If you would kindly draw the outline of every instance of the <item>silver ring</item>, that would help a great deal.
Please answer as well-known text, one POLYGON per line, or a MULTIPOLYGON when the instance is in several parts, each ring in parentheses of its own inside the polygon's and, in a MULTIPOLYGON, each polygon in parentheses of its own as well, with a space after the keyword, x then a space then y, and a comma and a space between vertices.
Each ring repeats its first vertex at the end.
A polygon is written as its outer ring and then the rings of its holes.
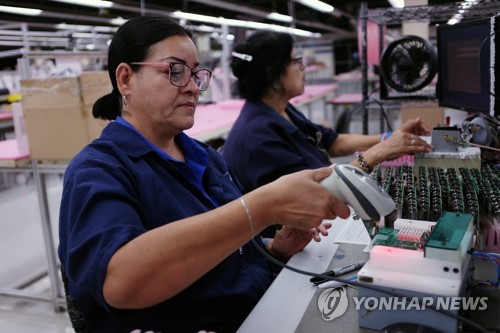
POLYGON ((416 146, 416 140, 414 139, 412 139, 410 145, 412 146, 416 146))

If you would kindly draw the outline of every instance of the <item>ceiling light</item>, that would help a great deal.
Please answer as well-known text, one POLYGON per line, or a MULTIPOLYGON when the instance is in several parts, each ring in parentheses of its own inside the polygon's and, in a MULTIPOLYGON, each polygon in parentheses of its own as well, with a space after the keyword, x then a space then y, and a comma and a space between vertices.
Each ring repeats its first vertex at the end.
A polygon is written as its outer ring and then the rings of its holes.
POLYGON ((41 14, 42 10, 30 8, 13 7, 7 6, 0 6, 0 12, 22 15, 37 16, 41 14))
POLYGON ((334 11, 334 7, 328 4, 318 0, 296 0, 296 2, 300 3, 313 9, 323 12, 332 12, 334 11))
POLYGON ((113 2, 108 1, 96 0, 54 0, 54 1, 66 3, 76 5, 86 6, 100 8, 109 8, 113 6, 113 2))
POLYGON ((458 13, 454 14, 452 18, 448 20, 447 24, 450 25, 456 24, 462 21, 463 17, 468 10, 478 4, 478 0, 466 0, 459 5, 458 13))
POLYGON ((390 3, 392 7, 397 8, 403 8, 404 6, 404 0, 389 0, 389 4, 390 3))
POLYGON ((99 26, 81 25, 77 25, 62 23, 58 24, 56 24, 55 27, 58 30, 68 31, 79 32, 89 32, 110 33, 115 33, 117 28, 106 26, 99 26))
POLYGON ((203 15, 188 13, 187 13, 180 11, 176 11, 172 13, 174 17, 178 18, 179 19, 184 19, 192 21, 200 22, 217 24, 221 24, 221 18, 219 17, 215 17, 203 15))
POLYGON ((197 27, 196 25, 196 30, 199 31, 204 32, 208 32, 212 33, 216 31, 216 30, 217 29, 212 26, 202 25, 198 25, 197 27))
POLYGON ((127 20, 126 20, 121 17, 116 17, 118 18, 114 18, 110 20, 110 23, 114 25, 120 26, 124 24, 127 20))
POLYGON ((252 29, 264 30, 266 29, 285 32, 299 36, 318 38, 322 35, 319 33, 314 33, 309 31, 287 27, 271 24, 249 21, 230 19, 226 19, 222 17, 215 17, 197 14, 190 13, 186 13, 181 11, 176 11, 172 13, 175 18, 207 23, 222 25, 242 27, 252 29))
POLYGON ((268 20, 269 19, 282 22, 292 22, 293 18, 292 17, 288 15, 284 15, 276 12, 273 12, 267 15, 268 20))
POLYGON ((61 30, 83 31, 90 31, 94 28, 92 26, 86 25, 77 25, 62 23, 55 25, 56 29, 61 30))

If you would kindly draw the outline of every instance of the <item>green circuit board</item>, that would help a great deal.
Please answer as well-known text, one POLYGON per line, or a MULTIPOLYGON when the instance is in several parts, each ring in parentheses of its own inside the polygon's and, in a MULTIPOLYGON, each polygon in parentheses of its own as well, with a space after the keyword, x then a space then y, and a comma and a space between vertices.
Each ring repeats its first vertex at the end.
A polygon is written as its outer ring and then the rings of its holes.
POLYGON ((399 248, 414 250, 422 250, 422 241, 415 241, 401 240, 398 238, 398 234, 399 230, 397 230, 390 228, 381 228, 376 236, 375 236, 370 245, 373 246, 377 245, 381 245, 399 248))

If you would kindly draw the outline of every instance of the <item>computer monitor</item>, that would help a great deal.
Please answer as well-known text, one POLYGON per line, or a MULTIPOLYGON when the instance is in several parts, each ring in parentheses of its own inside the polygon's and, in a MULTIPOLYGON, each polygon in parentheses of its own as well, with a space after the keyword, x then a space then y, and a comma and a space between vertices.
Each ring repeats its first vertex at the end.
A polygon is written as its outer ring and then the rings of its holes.
POLYGON ((454 25, 441 25, 437 27, 438 77, 436 93, 440 106, 448 107, 464 111, 488 113, 493 116, 499 114, 500 105, 495 99, 495 91, 499 91, 499 80, 495 80, 495 58, 499 57, 495 42, 497 38, 494 33, 495 29, 496 17, 478 20, 462 22, 454 25))

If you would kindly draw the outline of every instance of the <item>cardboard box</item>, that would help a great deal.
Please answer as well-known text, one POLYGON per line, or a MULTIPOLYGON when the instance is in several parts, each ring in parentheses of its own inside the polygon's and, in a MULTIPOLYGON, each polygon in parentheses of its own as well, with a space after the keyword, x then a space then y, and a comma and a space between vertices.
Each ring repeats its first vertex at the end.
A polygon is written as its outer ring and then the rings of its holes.
POLYGON ((86 145, 99 136, 106 123, 101 120, 94 119, 91 114, 92 104, 100 97, 111 91, 111 84, 107 72, 89 72, 76 77, 60 77, 54 78, 22 80, 21 85, 23 98, 22 102, 24 117, 30 150, 31 159, 58 161, 68 161, 86 145))
POLYGON ((79 77, 82 101, 82 115, 86 122, 87 132, 90 142, 94 139, 99 137, 100 134, 109 121, 94 118, 92 114, 92 108, 96 100, 108 93, 112 92, 112 86, 110 81, 108 71, 102 71, 100 72, 83 72, 79 77))
POLYGON ((59 78, 33 79, 21 80, 22 102, 23 110, 33 109, 47 107, 58 107, 75 106, 80 104, 80 91, 77 77, 57 77, 59 78))
POLYGON ((80 86, 80 92, 82 97, 82 101, 83 105, 88 106, 92 106, 96 100, 108 93, 112 92, 112 86, 110 81, 108 71, 95 71, 93 72, 84 72, 78 77, 80 86))
POLYGON ((97 119, 93 117, 92 112, 92 108, 93 104, 91 105, 84 105, 82 108, 82 115, 86 126, 89 142, 99 137, 102 131, 106 125, 110 122, 101 119, 97 119))
POLYGON ((401 106, 401 122, 403 123, 408 120, 420 117, 426 126, 431 130, 435 127, 444 125, 445 123, 444 108, 438 107, 436 103, 421 103, 419 106, 415 103, 403 103, 401 106))

